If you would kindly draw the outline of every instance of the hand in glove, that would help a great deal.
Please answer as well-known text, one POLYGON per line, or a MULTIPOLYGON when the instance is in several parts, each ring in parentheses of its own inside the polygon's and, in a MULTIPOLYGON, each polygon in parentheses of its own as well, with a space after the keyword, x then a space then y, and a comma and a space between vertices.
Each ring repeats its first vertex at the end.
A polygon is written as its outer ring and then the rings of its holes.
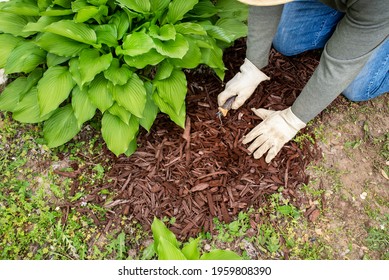
POLYGON ((243 140, 243 144, 246 144, 252 142, 248 149, 252 154, 254 151, 254 158, 258 159, 264 155, 267 151, 267 155, 265 161, 268 163, 274 158, 284 145, 294 137, 300 129, 304 128, 307 125, 296 116, 295 116, 290 107, 281 111, 275 111, 263 109, 252 109, 256 115, 263 119, 263 121, 248 133, 243 140))
POLYGON ((247 99, 251 96, 261 81, 268 80, 270 78, 261 71, 253 64, 246 58, 244 63, 240 68, 240 72, 235 75, 226 85, 225 90, 218 95, 218 102, 219 106, 223 106, 227 99, 233 96, 237 96, 231 108, 236 110, 237 109, 244 104, 247 99))

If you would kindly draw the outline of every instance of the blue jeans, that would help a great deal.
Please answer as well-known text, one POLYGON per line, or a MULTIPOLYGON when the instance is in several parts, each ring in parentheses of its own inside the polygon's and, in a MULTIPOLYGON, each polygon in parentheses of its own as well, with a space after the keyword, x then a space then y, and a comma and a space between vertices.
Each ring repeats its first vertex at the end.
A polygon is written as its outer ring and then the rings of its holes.
MULTIPOLYGON (((299 54, 305 51, 323 48, 335 29, 338 22, 343 18, 344 14, 329 7, 317 0, 295 0, 295 1, 285 4, 277 32, 273 41, 274 48, 281 53, 287 56, 291 56, 299 54)), ((343 93, 350 101, 363 101, 368 100, 383 94, 389 91, 389 38, 385 42, 375 49, 365 66, 354 80, 343 93)))

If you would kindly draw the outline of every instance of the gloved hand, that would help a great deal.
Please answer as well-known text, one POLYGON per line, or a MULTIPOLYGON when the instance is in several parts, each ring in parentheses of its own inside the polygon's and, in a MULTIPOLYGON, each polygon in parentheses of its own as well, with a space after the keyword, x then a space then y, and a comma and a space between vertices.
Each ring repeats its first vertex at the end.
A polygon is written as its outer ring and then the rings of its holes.
POLYGON ((268 152, 265 161, 268 163, 274 158, 284 145, 294 137, 300 129, 304 128, 307 125, 292 113, 291 106, 286 109, 281 111, 275 111, 263 109, 252 109, 256 115, 263 119, 263 121, 248 133, 244 138, 242 143, 245 144, 252 142, 248 149, 252 154, 254 151, 254 158, 258 159, 268 152))
POLYGON ((0 69, 0 85, 4 84, 7 80, 7 77, 4 72, 4 69, 0 69))
POLYGON ((237 109, 244 104, 247 99, 251 96, 261 81, 267 80, 271 79, 261 71, 253 64, 246 58, 244 64, 242 64, 240 68, 240 72, 235 75, 226 85, 225 90, 218 95, 218 103, 220 107, 225 103, 227 99, 233 96, 237 96, 231 108, 236 110, 237 109))

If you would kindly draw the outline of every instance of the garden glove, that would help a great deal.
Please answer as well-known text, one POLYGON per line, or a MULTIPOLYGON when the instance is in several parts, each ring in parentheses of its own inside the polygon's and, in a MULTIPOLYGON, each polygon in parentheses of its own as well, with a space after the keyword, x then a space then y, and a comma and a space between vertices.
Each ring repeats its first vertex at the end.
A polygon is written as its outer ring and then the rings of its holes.
POLYGON ((261 82, 265 80, 271 79, 261 71, 253 64, 246 58, 243 65, 242 64, 240 68, 240 72, 235 75, 226 85, 225 90, 218 95, 218 103, 221 108, 227 100, 231 97, 236 96, 231 108, 236 110, 237 109, 244 104, 247 99, 251 96, 257 87, 261 82))
POLYGON ((5 72, 4 69, 0 69, 0 85, 4 84, 7 80, 7 77, 4 72, 5 72))
POLYGON ((292 113, 291 106, 286 109, 281 111, 275 111, 263 109, 252 109, 257 116, 263 119, 263 121, 248 133, 243 140, 243 144, 246 144, 252 142, 248 149, 252 154, 254 151, 254 158, 258 159, 264 155, 267 151, 267 155, 265 161, 268 163, 274 158, 284 145, 294 137, 300 129, 304 128, 307 125, 292 113))

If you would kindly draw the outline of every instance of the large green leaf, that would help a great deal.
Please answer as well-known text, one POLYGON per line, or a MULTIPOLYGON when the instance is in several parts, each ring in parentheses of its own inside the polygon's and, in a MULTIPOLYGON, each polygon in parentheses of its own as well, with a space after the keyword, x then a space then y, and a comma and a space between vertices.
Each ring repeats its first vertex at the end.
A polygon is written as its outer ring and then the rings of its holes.
POLYGON ((207 35, 207 33, 206 31, 200 24, 191 22, 183 22, 185 23, 181 23, 174 25, 174 26, 177 32, 183 34, 188 34, 203 35, 207 35))
POLYGON ((176 36, 176 31, 175 27, 171 24, 166 24, 160 27, 156 25, 154 25, 150 26, 149 31, 149 35, 153 38, 155 38, 163 41, 170 40, 174 40, 176 36))
POLYGON ((69 62, 69 71, 72 75, 72 77, 73 79, 80 88, 83 88, 82 84, 82 80, 81 75, 79 69, 79 59, 77 58, 72 58, 69 62))
POLYGON ((182 249, 182 252, 188 260, 198 260, 200 257, 200 251, 198 247, 199 239, 200 238, 195 238, 197 239, 193 239, 186 244, 182 249))
POLYGON ((196 68, 202 61, 202 55, 201 51, 196 42, 196 41, 190 38, 186 38, 189 44, 189 49, 188 51, 182 59, 178 59, 174 58, 168 60, 176 67, 191 69, 196 68))
POLYGON ((126 33, 127 33, 131 22, 127 14, 123 11, 117 11, 112 17, 109 22, 109 24, 112 24, 116 26, 117 30, 117 39, 120 40, 121 40, 126 33))
POLYGON ((151 49, 148 53, 136 56, 124 56, 124 60, 126 64, 132 67, 134 67, 138 69, 142 69, 146 67, 148 65, 156 65, 163 61, 166 58, 155 50, 156 49, 151 49))
POLYGON ((37 87, 33 87, 21 100, 17 105, 12 116, 16 120, 23 123, 38 123, 46 120, 54 113, 52 112, 43 116, 40 115, 40 111, 38 99, 38 94, 37 87))
POLYGON ((36 3, 36 1, 28 0, 15 0, 7 2, 2 6, 2 10, 10 13, 18 15, 33 16, 39 16, 39 9, 36 3))
POLYGON ((46 140, 48 144, 47 145, 51 148, 59 146, 69 141, 80 131, 80 127, 78 125, 77 119, 74 114, 71 104, 65 106, 56 110, 52 116, 44 123, 43 133, 46 140))
POLYGON ((142 13, 146 13, 150 11, 150 6, 151 8, 150 1, 148 0, 117 0, 121 5, 130 9, 137 12, 142 13))
POLYGON ((164 61, 158 65, 158 68, 154 78, 156 80, 162 80, 166 79, 170 77, 174 69, 174 66, 167 60, 164 61))
POLYGON ((65 37, 50 33, 44 33, 37 38, 36 44, 45 50, 49 52, 60 56, 73 57, 79 54, 83 50, 90 47, 89 45, 81 43, 65 37))
POLYGON ((17 36, 27 37, 34 33, 35 32, 24 32, 23 30, 26 25, 29 22, 29 18, 25 16, 22 16, 6 12, 4 12, 0 10, 0 32, 4 33, 8 33, 17 36))
POLYGON ((167 14, 167 18, 168 22, 173 24, 182 19, 183 19, 184 15, 194 7, 199 1, 200 0, 173 0, 169 5, 169 9, 167 14))
POLYGON ((204 254, 200 257, 200 260, 242 260, 242 257, 241 257, 234 252, 225 250, 216 249, 204 254))
POLYGON ((110 66, 107 70, 104 71, 104 74, 105 78, 112 82, 113 85, 122 85, 126 84, 129 79, 132 75, 133 72, 131 71, 127 65, 120 65, 120 60, 116 58, 113 58, 113 59, 110 66))
POLYGON ((210 18, 214 16, 218 13, 218 9, 216 8, 212 2, 216 2, 218 1, 205 0, 201 0, 203 1, 199 1, 199 3, 194 6, 192 10, 185 15, 185 18, 190 18, 190 20, 202 18, 210 18))
POLYGON ((175 70, 171 73, 170 77, 162 80, 154 80, 154 86, 157 88, 159 96, 174 109, 175 113, 178 114, 181 110, 181 108, 185 102, 185 99, 187 91, 187 83, 185 75, 181 70, 175 70))
POLYGON ((158 107, 154 102, 152 96, 152 86, 151 82, 146 82, 145 85, 146 90, 147 94, 147 99, 145 107, 143 113, 143 117, 138 121, 140 121, 140 125, 148 131, 149 131, 153 124, 159 112, 159 108, 158 107))
POLYGON ((202 49, 202 63, 203 63, 214 69, 217 74, 222 81, 224 78, 224 72, 226 68, 225 68, 223 60, 223 53, 222 49, 218 47, 216 43, 213 41, 209 41, 213 44, 213 48, 202 49))
POLYGON ((183 58, 189 49, 189 44, 188 42, 183 35, 179 34, 176 34, 176 40, 162 41, 158 39, 153 39, 157 52, 165 56, 172 58, 179 58, 179 59, 183 58))
POLYGON ((17 44, 23 40, 22 38, 13 36, 14 35, 8 34, 0 34, 0 44, 1 48, 0 55, 0 68, 4 68, 8 59, 9 56, 12 51, 17 45, 17 44))
POLYGON ((59 8, 55 7, 56 8, 48 8, 44 11, 41 12, 41 15, 44 16, 63 16, 75 14, 74 13, 71 9, 66 9, 58 7, 59 8))
POLYGON ((209 21, 205 21, 200 23, 210 36, 214 38, 222 41, 227 43, 231 43, 233 41, 234 37, 234 35, 227 30, 224 29, 224 28, 214 25, 209 21))
POLYGON ((81 127, 83 123, 91 119, 95 114, 96 110, 96 106, 91 102, 89 98, 87 89, 81 89, 81 88, 77 86, 73 88, 72 95, 72 104, 73 110, 78 122, 79 127, 81 127))
POLYGON ((35 43, 31 42, 24 42, 12 50, 6 63, 5 70, 5 74, 18 73, 28 73, 35 69, 38 65, 44 63, 46 59, 46 51, 45 51, 38 47, 35 43))
POLYGON ((161 12, 165 10, 168 6, 171 1, 172 0, 150 0, 151 7, 151 11, 156 12, 161 12))
POLYGON ((143 81, 135 74, 133 74, 126 84, 122 86, 118 85, 113 87, 113 97, 116 102, 130 112, 136 116, 140 118, 142 117, 144 108, 146 103, 146 90, 144 86, 143 81))
POLYGON ((170 119, 182 128, 186 127, 185 126, 186 113, 186 109, 185 102, 183 105, 179 113, 176 113, 172 106, 171 105, 165 102, 158 94, 158 90, 155 90, 152 97, 153 97, 154 103, 157 105, 161 112, 165 113, 165 114, 169 115, 170 119))
POLYGON ((118 117, 106 111, 103 116, 102 121, 102 135, 109 149, 117 156, 127 151, 131 142, 132 142, 136 135, 138 131, 139 127, 138 121, 136 117, 131 117, 128 125, 124 122, 118 117))
POLYGON ((158 251, 158 259, 161 260, 187 260, 183 253, 176 247, 171 243, 161 236, 159 240, 158 251))
MULTIPOLYGON (((98 7, 90 5, 82 7, 78 9, 77 8, 77 13, 75 17, 75 22, 83 23, 84 22, 98 15, 100 11, 100 10, 98 7)), ((73 10, 74 12, 74 9, 73 10)))
POLYGON ((71 59, 70 58, 70 57, 59 56, 55 54, 51 53, 48 53, 47 56, 47 66, 50 67, 58 65, 63 63, 71 59))
POLYGON ((123 107, 119 105, 115 102, 108 110, 111 114, 116 116, 120 118, 122 122, 126 123, 128 126, 131 117, 131 113, 128 111, 123 107))
POLYGON ((154 244, 154 248, 157 253, 160 242, 161 238, 170 243, 175 247, 178 248, 178 242, 175 236, 165 225, 162 221, 155 217, 154 216, 153 224, 152 222, 151 229, 153 234, 154 244))
POLYGON ((117 31, 118 33, 116 25, 112 24, 101 24, 103 25, 98 25, 94 27, 94 29, 97 35, 97 42, 100 44, 105 44, 109 46, 110 47, 114 47, 118 46, 117 31))
POLYGON ((79 64, 78 68, 80 72, 81 76, 81 86, 93 80, 96 75, 109 68, 111 64, 113 58, 112 53, 105 54, 100 56, 100 52, 96 49, 85 49, 80 53, 79 60, 79 64))
POLYGON ((102 112, 104 112, 113 105, 114 101, 111 93, 112 89, 112 83, 111 83, 106 79, 105 78, 103 74, 98 74, 95 78, 90 84, 89 86, 88 95, 92 103, 102 112))
POLYGON ((247 5, 235 0, 219 0, 215 2, 218 9, 218 15, 222 18, 228 18, 235 19, 241 21, 246 21, 248 16, 248 7, 247 5))
POLYGON ((24 27, 23 31, 26 32, 41 32, 45 29, 44 28, 51 24, 60 20, 61 18, 62 17, 45 16, 41 16, 37 22, 30 22, 24 27))
POLYGON ((129 157, 137 150, 138 144, 137 146, 137 141, 136 136, 130 143, 128 148, 126 152, 125 153, 126 156, 129 157))
POLYGON ((13 112, 16 108, 19 102, 37 83, 42 76, 43 71, 39 67, 30 73, 28 77, 20 77, 10 83, 4 90, 0 95, 0 110, 13 112))
POLYGON ((69 71, 68 67, 62 66, 53 66, 48 69, 38 83, 38 97, 41 113, 41 117, 45 115, 56 109, 69 95, 75 84, 69 71))
POLYGON ((87 44, 96 45, 97 43, 97 37, 95 31, 87 25, 83 23, 77 23, 71 20, 60 20, 62 21, 55 22, 51 24, 44 28, 44 31, 50 32, 61 36, 66 37, 79 42, 87 44))
POLYGON ((154 47, 154 43, 151 37, 147 34, 143 32, 134 32, 130 34, 124 39, 124 41, 122 47, 123 49, 120 54, 123 54, 131 56, 135 56, 147 53, 148 52, 154 47))
POLYGON ((233 41, 239 38, 244 37, 247 35, 248 29, 246 24, 241 21, 240 21, 236 19, 232 18, 230 19, 221 19, 217 21, 215 25, 220 28, 224 30, 230 34, 232 41, 233 41))

